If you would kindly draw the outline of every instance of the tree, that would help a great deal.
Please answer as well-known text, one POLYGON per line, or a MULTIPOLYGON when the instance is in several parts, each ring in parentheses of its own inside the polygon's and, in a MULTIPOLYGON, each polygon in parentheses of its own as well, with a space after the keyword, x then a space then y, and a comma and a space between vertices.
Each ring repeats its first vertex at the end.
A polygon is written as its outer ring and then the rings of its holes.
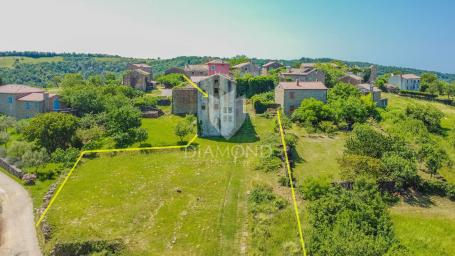
POLYGON ((423 91, 427 91, 428 88, 438 80, 438 78, 435 74, 426 72, 424 73, 422 73, 421 77, 420 86, 420 90, 423 91))
POLYGON ((35 167, 35 170, 37 170, 38 166, 45 164, 47 160, 48 162, 49 157, 46 151, 46 149, 42 148, 38 150, 34 150, 26 151, 22 156, 22 162, 24 167, 35 167))
POLYGON ((447 83, 445 87, 445 92, 449 99, 455 95, 455 81, 451 83, 447 83))
POLYGON ((24 135, 30 141, 36 141, 39 146, 46 148, 47 152, 52 152, 59 148, 65 149, 72 145, 73 139, 77 126, 78 118, 77 118, 70 114, 54 112, 37 115, 36 117, 31 119, 29 123, 25 128, 24 135))
POLYGON ((436 132, 440 131, 441 126, 440 124, 441 120, 444 115, 440 110, 434 107, 427 104, 423 105, 419 104, 411 104, 406 106, 405 113, 408 117, 414 118, 418 120, 421 120, 430 132, 436 132))
POLYGON ((176 126, 174 131, 176 136, 179 137, 181 143, 183 143, 184 138, 193 131, 193 129, 191 125, 188 121, 184 120, 181 120, 176 126))
POLYGON ((60 87, 68 87, 84 85, 86 84, 83 77, 80 73, 71 73, 69 74, 65 74, 60 84, 60 87))
POLYGON ((347 69, 346 65, 342 63, 336 63, 338 64, 332 63, 318 63, 315 68, 325 73, 325 84, 330 88, 334 87, 338 82, 340 78, 344 75, 347 69))
POLYGON ((8 132, 7 131, 7 129, 15 126, 16 122, 16 120, 12 117, 11 117, 4 115, 0 115, 0 131, 8 132))
POLYGON ((5 149, 7 148, 7 144, 9 140, 9 134, 5 131, 0 131, 0 145, 5 145, 5 149))
POLYGON ((383 91, 386 91, 386 89, 385 85, 387 84, 390 77, 390 74, 385 74, 380 76, 379 76, 374 83, 377 87, 383 91))
POLYGON ((228 60, 228 62, 230 65, 232 67, 236 65, 241 64, 247 62, 249 62, 250 61, 248 57, 244 55, 238 55, 228 60))
POLYGON ((326 121, 331 120, 332 116, 332 111, 329 106, 320 101, 313 98, 309 98, 302 101, 301 106, 293 112, 292 116, 292 120, 301 124, 308 123, 312 124, 313 126, 317 126, 322 121, 326 121))
POLYGON ((141 112, 137 109, 130 105, 126 105, 121 107, 110 110, 107 114, 106 119, 106 125, 109 136, 110 135, 115 139, 117 147, 125 147, 135 142, 139 139, 143 138, 142 134, 138 136, 139 133, 143 133, 142 131, 138 131, 138 129, 141 125, 141 112))
POLYGON ((183 78, 183 74, 177 74, 173 73, 171 74, 163 75, 157 78, 156 79, 157 82, 162 84, 166 87, 168 88, 172 88, 180 85, 184 83, 185 83, 185 79, 183 78))

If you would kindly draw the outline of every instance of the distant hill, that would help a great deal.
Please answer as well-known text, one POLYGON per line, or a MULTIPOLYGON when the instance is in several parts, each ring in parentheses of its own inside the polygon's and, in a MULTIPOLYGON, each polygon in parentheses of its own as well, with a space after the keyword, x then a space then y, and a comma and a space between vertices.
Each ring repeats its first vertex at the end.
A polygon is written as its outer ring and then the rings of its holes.
MULTIPOLYGON (((120 77, 125 70, 128 63, 146 63, 150 65, 155 75, 161 74, 167 69, 171 67, 182 67, 186 64, 194 64, 203 63, 217 57, 202 56, 184 56, 168 59, 146 59, 122 57, 117 55, 97 54, 65 53, 41 52, 23 52, 10 51, 6 52, 0 52, 0 77, 3 83, 16 83, 40 86, 52 86, 56 81, 55 77, 61 76, 67 73, 81 73, 84 77, 111 72, 120 77)), ((428 71, 409 68, 377 65, 379 74, 389 73, 398 70, 404 73, 414 73, 419 75, 428 71)), ((335 59, 325 58, 314 59, 310 58, 303 58, 292 60, 277 60, 290 67, 300 63, 321 62, 328 62, 335 59)), ((439 78, 449 81, 455 81, 455 74, 449 74, 438 72, 431 72, 438 75, 439 78)), ((369 67, 372 63, 343 61, 350 66, 369 67)), ((253 62, 262 65, 270 60, 265 59, 253 59, 253 62)))

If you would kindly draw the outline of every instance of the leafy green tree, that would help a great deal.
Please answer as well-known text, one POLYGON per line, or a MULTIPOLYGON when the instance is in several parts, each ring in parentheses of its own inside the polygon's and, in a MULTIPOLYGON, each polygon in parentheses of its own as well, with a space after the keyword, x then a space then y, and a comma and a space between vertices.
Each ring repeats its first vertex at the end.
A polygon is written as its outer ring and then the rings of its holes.
POLYGON ((248 98, 250 98, 255 95, 267 92, 270 92, 274 90, 276 82, 274 77, 269 75, 267 76, 258 76, 254 77, 250 74, 245 74, 244 76, 236 78, 237 88, 237 95, 242 95, 248 98))
POLYGON ((157 82, 162 84, 166 87, 168 88, 172 88, 183 84, 185 83, 185 79, 183 78, 183 74, 177 74, 171 73, 173 74, 169 74, 160 76, 157 78, 156 79, 157 82))
POLYGON ((143 138, 141 134, 138 138, 138 134, 143 132, 137 130, 141 125, 141 112, 137 109, 130 105, 126 105, 119 108, 110 110, 107 114, 106 119, 106 125, 108 134, 112 136, 116 142, 117 147, 125 147, 143 138))
POLYGON ((64 87, 61 94, 64 102, 70 107, 74 109, 79 116, 89 113, 99 113, 105 111, 105 106, 103 98, 103 95, 100 90, 97 90, 97 88, 92 86, 73 86, 71 87, 64 87))
POLYGON ((292 120, 302 124, 306 123, 310 123, 314 126, 318 126, 321 121, 326 121, 331 120, 332 116, 333 116, 332 111, 329 106, 320 101, 313 98, 309 98, 302 101, 301 106, 293 112, 292 116, 292 120))
POLYGON ((14 127, 16 123, 16 120, 12 117, 0 114, 0 131, 8 132, 7 131, 7 129, 10 128, 14 127))
POLYGON ((10 138, 9 134, 5 131, 0 131, 0 145, 5 145, 5 148, 7 148, 7 144, 10 138))
POLYGON ((51 156, 51 161, 55 163, 60 163, 64 165, 66 167, 70 167, 74 164, 80 153, 78 149, 71 147, 64 150, 60 148, 59 148, 52 153, 51 156))
POLYGON ((439 146, 434 142, 429 142, 424 144, 423 144, 421 148, 418 153, 419 158, 423 161, 428 171, 430 172, 431 176, 437 174, 440 169, 444 166, 444 164, 448 162, 449 158, 447 153, 444 149, 439 146))
POLYGON ((386 89, 385 85, 387 84, 390 77, 390 74, 385 74, 380 76, 379 76, 374 83, 380 90, 385 91, 386 91, 386 89))
POLYGON ((70 114, 54 112, 42 114, 31 119, 24 132, 25 137, 30 141, 36 141, 38 145, 45 148, 48 152, 52 152, 59 148, 65 149, 72 145, 77 126, 78 118, 77 118, 70 114))
POLYGON ((228 60, 228 62, 230 65, 232 67, 236 65, 241 64, 247 62, 251 61, 250 60, 247 56, 243 55, 238 55, 228 60))
POLYGON ((421 74, 420 86, 420 90, 423 91, 427 91, 427 90, 430 86, 431 88, 433 84, 437 82, 438 78, 436 75, 436 74, 426 72, 421 74))
POLYGON ((328 95, 328 100, 329 102, 334 101, 341 99, 345 100, 351 97, 356 97, 356 98, 360 97, 360 91, 354 86, 350 84, 341 82, 338 82, 333 88, 329 90, 328 95))
POLYGON ((351 190, 342 189, 338 187, 332 188, 322 196, 310 202, 309 209, 309 223, 311 227, 309 234, 309 255, 332 255, 349 256, 382 255, 391 254, 398 247, 399 243, 394 234, 392 221, 388 213, 387 207, 376 188, 376 184, 365 180, 361 179, 354 183, 354 188, 351 190))
POLYGON ((33 143, 24 141, 13 141, 7 151, 8 161, 9 162, 14 164, 14 163, 22 161, 22 157, 26 152, 31 151, 36 147, 33 143))
POLYGON ((395 181, 395 185, 400 188, 405 188, 411 186, 416 185, 419 179, 417 172, 417 167, 414 161, 407 159, 397 155, 391 154, 387 154, 381 159, 382 169, 382 175, 381 180, 390 180, 395 181))
POLYGON ((445 87, 445 93, 448 97, 450 100, 455 94, 455 81, 451 82, 453 83, 447 83, 445 87))
POLYGON ((405 113, 408 117, 414 118, 418 120, 421 120, 430 132, 436 132, 440 131, 441 127, 440 123, 442 118, 444 115, 440 110, 434 107, 427 104, 423 105, 419 104, 411 104, 406 106, 405 113))
POLYGON ((39 165, 40 166, 46 163, 49 159, 49 157, 46 151, 46 149, 42 148, 38 150, 30 150, 25 152, 22 156, 22 162, 24 167, 35 167, 36 171, 39 165))
POLYGON ((176 124, 176 126, 174 132, 177 137, 179 137, 181 143, 183 143, 184 138, 188 135, 193 132, 193 127, 191 123, 190 124, 187 120, 183 120, 176 124))
POLYGON ((84 85, 86 84, 84 79, 82 75, 79 73, 71 73, 69 74, 65 74, 60 84, 60 87, 68 87, 84 85))
POLYGON ((338 82, 340 78, 344 75, 347 69, 347 68, 344 64, 340 63, 336 64, 332 63, 318 63, 317 65, 316 63, 316 68, 321 71, 324 72, 325 76, 325 83, 327 87, 331 88, 335 86, 338 82))

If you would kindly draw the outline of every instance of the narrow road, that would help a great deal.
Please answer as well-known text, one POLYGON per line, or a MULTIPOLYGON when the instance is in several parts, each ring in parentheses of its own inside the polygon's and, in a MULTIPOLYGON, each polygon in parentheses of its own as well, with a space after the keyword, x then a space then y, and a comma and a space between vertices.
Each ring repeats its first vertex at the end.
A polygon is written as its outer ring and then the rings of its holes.
POLYGON ((29 256, 42 256, 38 243, 35 227, 32 201, 28 193, 24 188, 2 172, 0 172, 0 199, 1 203, 0 224, 0 255, 29 256))

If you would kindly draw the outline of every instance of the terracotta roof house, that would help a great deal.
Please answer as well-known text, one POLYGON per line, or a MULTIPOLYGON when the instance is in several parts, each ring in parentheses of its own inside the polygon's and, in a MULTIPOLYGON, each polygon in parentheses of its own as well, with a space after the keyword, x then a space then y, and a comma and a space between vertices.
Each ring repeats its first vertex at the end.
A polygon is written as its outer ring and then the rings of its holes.
POLYGON ((263 75, 267 75, 270 70, 279 68, 283 66, 282 64, 276 61, 269 61, 269 62, 263 65, 262 68, 262 73, 263 75))
POLYGON ((165 75, 172 74, 182 74, 186 75, 186 73, 184 69, 182 68, 177 67, 173 67, 168 69, 164 72, 165 75))
POLYGON ((396 87, 401 90, 412 90, 416 91, 420 90, 420 77, 414 74, 401 74, 399 75, 393 75, 390 77, 388 82, 396 87))
POLYGON ((357 85, 362 83, 363 82, 363 78, 359 76, 352 74, 347 74, 338 79, 342 82, 347 83, 354 85, 357 85))
POLYGON ((154 83, 152 80, 152 72, 151 67, 145 64, 128 64, 128 69, 126 73, 124 74, 123 79, 123 85, 130 86, 136 89, 144 91, 148 91, 154 88, 154 83))
POLYGON ((35 116, 40 113, 55 111, 60 111, 66 108, 61 104, 59 96, 55 94, 50 94, 42 89, 25 85, 11 84, 0 86, 0 113, 15 117, 15 118, 20 119, 30 118, 35 116))
POLYGON ((327 100, 327 92, 328 88, 323 83, 318 81, 310 82, 293 81, 291 82, 280 82, 275 89, 275 103, 280 104, 283 109, 285 114, 290 115, 293 111, 299 107, 304 99, 310 98, 314 98, 321 101, 326 102, 327 100))
POLYGON ((259 67, 251 62, 246 62, 233 66, 232 68, 234 72, 238 72, 240 75, 249 74, 256 76, 260 75, 260 71, 259 67))
POLYGON ((325 81, 325 75, 322 71, 318 70, 313 67, 306 67, 302 68, 288 68, 287 71, 280 73, 280 76, 281 80, 288 81, 292 81, 311 82, 318 81, 324 83, 325 81))
POLYGON ((202 64, 190 65, 186 64, 184 68, 185 73, 189 76, 208 76, 208 65, 206 64, 202 64))

